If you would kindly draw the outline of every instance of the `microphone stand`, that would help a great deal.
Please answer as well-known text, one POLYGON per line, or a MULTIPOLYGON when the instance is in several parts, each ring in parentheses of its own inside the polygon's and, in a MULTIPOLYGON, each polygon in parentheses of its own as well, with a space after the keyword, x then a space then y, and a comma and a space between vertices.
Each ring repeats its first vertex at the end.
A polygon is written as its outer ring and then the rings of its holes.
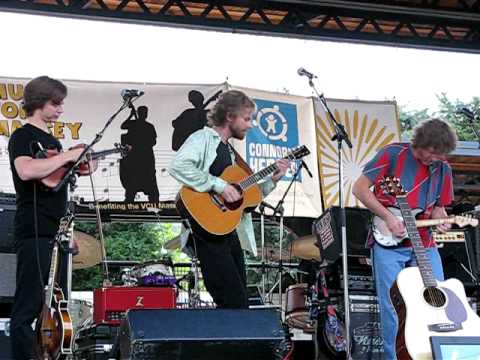
POLYGON ((266 266, 265 259, 265 232, 264 234, 265 228, 265 206, 262 201, 259 206, 260 216, 260 221, 261 243, 261 274, 262 272, 261 279, 261 297, 264 304, 266 304, 266 296, 265 292, 266 286, 266 269, 265 264, 266 266))
POLYGON ((299 165, 294 174, 289 184, 282 197, 279 201, 275 207, 273 211, 273 216, 276 216, 278 213, 279 219, 279 283, 278 281, 279 287, 279 305, 281 311, 282 309, 282 282, 283 270, 282 245, 284 228, 283 224, 284 220, 284 208, 283 206, 286 196, 290 190, 291 187, 298 176, 303 166, 303 162, 299 161, 299 165))
MULTIPOLYGON (((108 120, 101 131, 97 134, 90 144, 86 145, 81 154, 78 158, 69 168, 60 182, 52 189, 55 193, 67 183, 75 184, 76 175, 75 172, 81 163, 86 160, 89 161, 90 155, 90 151, 94 145, 98 143, 102 139, 103 135, 106 130, 121 111, 128 107, 133 106, 133 102, 137 100, 141 95, 134 97, 123 97, 124 102, 120 107, 108 120)), ((102 254, 105 276, 104 285, 112 285, 109 279, 108 266, 106 260, 105 244, 103 234, 101 223, 101 217, 97 199, 95 195, 95 190, 92 185, 92 190, 94 193, 94 198, 99 235, 102 246, 102 254)), ((92 180, 91 174, 90 179, 92 180)))
POLYGON ((350 324, 349 292, 348 289, 348 258, 346 232, 346 218, 345 209, 343 201, 343 167, 342 146, 344 141, 350 149, 352 148, 352 144, 345 130, 344 126, 337 121, 328 106, 324 95, 318 92, 313 82, 313 77, 309 77, 309 85, 313 90, 317 98, 327 114, 328 114, 331 122, 335 130, 335 134, 331 140, 333 141, 337 141, 338 149, 338 165, 339 169, 338 173, 339 183, 339 195, 340 217, 341 228, 342 250, 342 260, 343 280, 344 298, 345 320, 345 326, 346 332, 345 336, 346 344, 346 359, 351 359, 351 347, 350 324))

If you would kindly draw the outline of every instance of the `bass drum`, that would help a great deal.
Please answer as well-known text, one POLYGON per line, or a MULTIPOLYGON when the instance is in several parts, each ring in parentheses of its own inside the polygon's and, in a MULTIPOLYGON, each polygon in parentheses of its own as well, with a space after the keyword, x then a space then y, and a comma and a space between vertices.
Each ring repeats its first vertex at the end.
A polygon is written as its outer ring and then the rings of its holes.
POLYGON ((310 311, 309 307, 311 301, 307 283, 300 283, 288 287, 286 291, 285 320, 287 325, 293 328, 301 329, 305 332, 312 333, 315 331, 314 325, 311 321, 310 316, 310 311))

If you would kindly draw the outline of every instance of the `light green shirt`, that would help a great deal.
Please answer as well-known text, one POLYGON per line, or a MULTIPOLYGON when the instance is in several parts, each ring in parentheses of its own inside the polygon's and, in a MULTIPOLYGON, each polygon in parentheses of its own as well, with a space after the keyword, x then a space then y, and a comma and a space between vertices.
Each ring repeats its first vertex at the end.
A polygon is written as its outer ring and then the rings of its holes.
MULTIPOLYGON (((176 155, 172 161, 168 170, 171 176, 181 183, 199 192, 206 192, 213 191, 220 194, 224 191, 227 182, 220 178, 210 174, 209 170, 217 155, 217 148, 220 143, 221 139, 220 135, 213 129, 208 126, 191 134, 178 151, 176 155)), ((250 213, 243 213, 241 220, 236 229, 242 248, 257 255, 257 249, 254 234, 252 219, 250 213)), ((270 193, 276 186, 270 177, 269 179, 259 184, 264 196, 270 193)), ((236 167, 234 152, 230 151, 232 162, 236 167)), ((183 236, 184 240, 182 246, 186 240, 187 236, 183 236)))

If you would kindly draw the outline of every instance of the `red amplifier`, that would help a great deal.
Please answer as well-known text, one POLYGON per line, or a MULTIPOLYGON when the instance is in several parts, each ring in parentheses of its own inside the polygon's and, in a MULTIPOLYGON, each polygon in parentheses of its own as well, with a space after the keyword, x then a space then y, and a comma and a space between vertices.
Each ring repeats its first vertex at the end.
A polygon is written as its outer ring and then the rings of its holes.
POLYGON ((107 288, 98 288, 94 290, 94 304, 93 319, 96 324, 119 324, 124 317, 127 310, 134 308, 156 309, 160 308, 167 309, 176 307, 176 288, 172 287, 111 287, 107 288))

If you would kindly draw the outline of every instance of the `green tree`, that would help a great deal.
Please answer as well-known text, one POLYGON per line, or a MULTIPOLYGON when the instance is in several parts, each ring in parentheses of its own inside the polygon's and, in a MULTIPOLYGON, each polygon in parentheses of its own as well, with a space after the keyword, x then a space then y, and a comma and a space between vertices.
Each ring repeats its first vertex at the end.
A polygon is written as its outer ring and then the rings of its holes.
MULTIPOLYGON (((167 255, 166 253, 162 253, 163 244, 178 234, 180 227, 170 223, 161 224, 141 223, 109 223, 104 225, 103 230, 108 260, 119 260, 145 262, 158 260, 167 255)), ((98 265, 91 268, 75 270, 73 274, 73 286, 74 290, 89 290, 101 286, 104 276, 102 267, 98 265)), ((95 224, 89 223, 77 223, 75 229, 86 233, 98 239, 99 237, 95 224)), ((120 279, 119 270, 112 267, 111 271, 110 278, 117 281, 120 279)), ((181 251, 177 250, 167 253, 175 260, 182 259, 181 251)))
MULTIPOLYGON (((456 129, 459 140, 466 141, 478 141, 473 131, 472 126, 468 119, 464 115, 455 114, 458 107, 463 106, 468 108, 476 114, 480 114, 480 97, 473 97, 471 101, 467 102, 461 101, 457 99, 453 100, 449 99, 445 93, 443 93, 437 96, 439 110, 436 112, 431 112, 428 108, 420 110, 408 110, 403 106, 399 105, 399 114, 403 137, 410 138, 413 127, 422 121, 432 117, 439 117, 447 121, 456 129)), ((478 127, 480 124, 474 124, 478 127)))

